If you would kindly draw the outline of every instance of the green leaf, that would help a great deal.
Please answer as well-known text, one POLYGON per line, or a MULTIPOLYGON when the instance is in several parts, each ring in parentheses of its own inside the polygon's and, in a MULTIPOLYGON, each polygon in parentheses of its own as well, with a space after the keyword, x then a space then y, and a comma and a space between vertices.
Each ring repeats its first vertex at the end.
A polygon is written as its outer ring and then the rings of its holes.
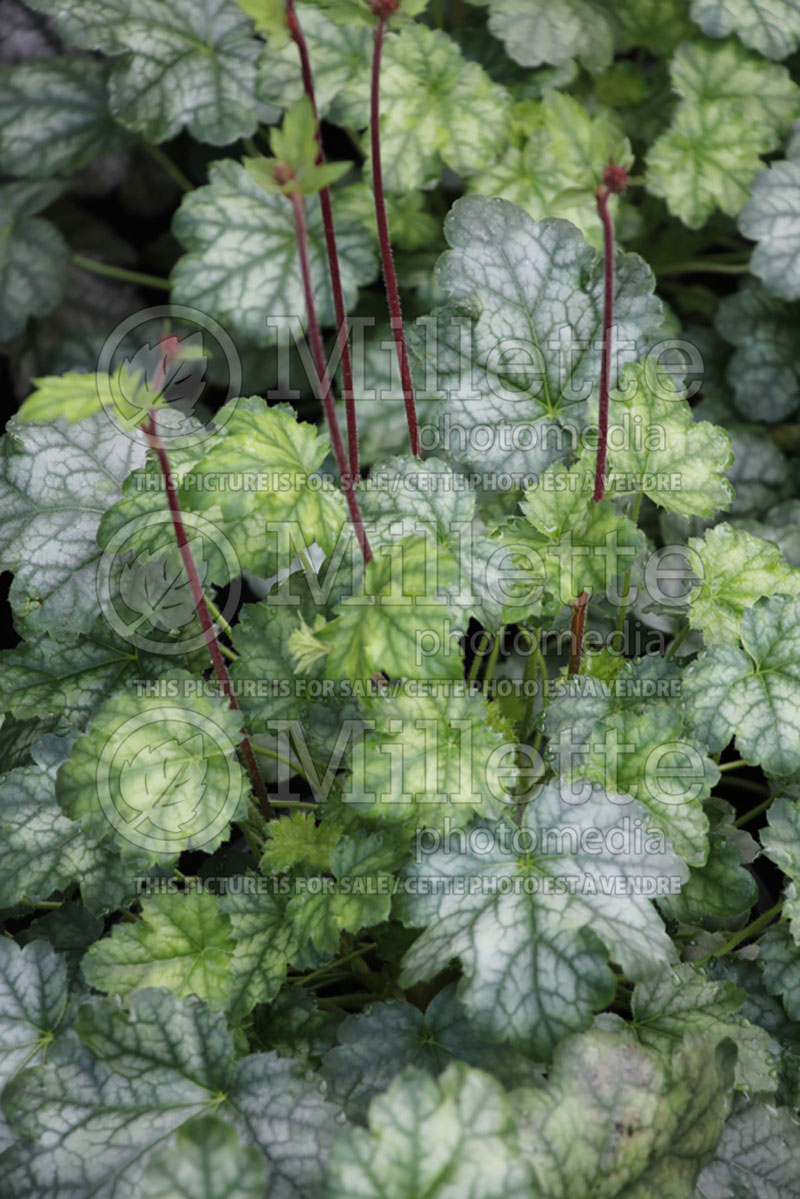
POLYGON ((72 372, 61 376, 53 376, 32 380, 35 390, 23 403, 17 414, 17 419, 22 422, 48 421, 63 417, 71 423, 80 421, 102 410, 96 373, 79 374, 72 372))
MULTIPOLYGON (((245 876, 242 880, 242 890, 228 892, 220 901, 220 911, 229 918, 234 950, 229 963, 231 974, 231 987, 227 1002, 231 1019, 240 1019, 247 1015, 255 1005, 269 1003, 277 994, 285 980, 287 963, 293 959, 302 945, 287 915, 285 903, 268 890, 258 888, 260 876, 245 876)), ((272 823, 285 824, 285 819, 272 823)))
POLYGON ((104 934, 104 921, 94 915, 79 901, 67 901, 35 918, 17 938, 19 945, 26 945, 37 940, 44 940, 58 953, 63 953, 69 984, 82 983, 80 961, 89 946, 104 934))
POLYGON ((436 1082, 421 1070, 409 1066, 398 1075, 386 1093, 375 1098, 370 1105, 369 1130, 353 1128, 341 1132, 334 1143, 329 1164, 326 1195, 332 1199, 400 1199, 424 1195, 428 1199, 452 1199, 465 1195, 503 1195, 505 1199, 534 1199, 540 1192, 534 1188, 531 1170, 521 1154, 509 1101, 499 1084, 488 1075, 454 1062, 436 1082))
POLYGON ((230 920, 222 913, 217 896, 195 891, 184 893, 176 891, 142 898, 141 916, 134 923, 117 923, 110 935, 91 946, 83 961, 84 972, 90 985, 111 995, 127 996, 133 991, 149 987, 164 987, 181 998, 194 995, 207 1002, 212 1010, 227 1007, 232 983, 231 972, 232 941, 230 920))
POLYGON ((348 1017, 338 1028, 338 1045, 327 1053, 323 1060, 323 1071, 335 1095, 343 1101, 352 1119, 363 1120, 370 1100, 385 1090, 400 1069, 413 1065, 436 1078, 456 1059, 494 1074, 508 1087, 526 1084, 533 1085, 538 1079, 538 1067, 506 1044, 492 1044, 479 1039, 455 995, 455 985, 450 985, 436 995, 423 1013, 409 1002, 394 1000, 373 1005, 365 1012, 348 1017))
POLYGON ((671 212, 681 218, 691 229, 702 226, 717 206, 728 215, 736 215, 746 201, 749 187, 761 167, 759 156, 776 148, 800 106, 800 91, 784 69, 763 61, 733 40, 719 44, 703 41, 679 46, 670 68, 673 87, 682 97, 669 129, 653 143, 648 154, 648 190, 665 199, 671 212))
MULTIPOLYGON (((336 124, 355 129, 363 128, 369 122, 371 31, 367 24, 339 23, 318 8, 304 3, 296 6, 297 17, 307 43, 314 72, 315 95, 320 116, 336 124)), ((304 95, 301 75, 298 69, 297 47, 292 42, 280 44, 272 36, 259 61, 258 70, 259 95, 280 108, 294 104, 304 95)))
POLYGON ((42 1060, 67 1016, 68 992, 64 959, 53 952, 44 940, 33 941, 22 949, 10 938, 0 940, 0 1040, 0 1087, 4 1086, 24 1068, 42 1060))
POLYGON ((707 103, 700 106, 680 104, 669 130, 652 143, 647 160, 649 192, 665 200, 670 211, 692 229, 699 229, 718 207, 727 215, 737 215, 748 198, 750 184, 762 167, 760 156, 764 142, 759 131, 738 113, 730 114, 724 105, 707 103))
POLYGON ((729 1105, 735 1051, 729 1040, 718 1046, 706 1036, 688 1036, 668 1063, 631 1040, 599 1030, 563 1041, 556 1053, 546 1089, 519 1093, 524 1107, 519 1117, 520 1133, 542 1194, 551 1199, 654 1199, 693 1199, 697 1175, 713 1155, 729 1105))
MULTIPOLYGON (((239 658, 230 666, 230 674, 249 729, 252 733, 274 732, 287 727, 283 722, 301 722, 305 739, 312 759, 326 761, 331 734, 334 742, 344 720, 358 716, 354 701, 324 681, 324 661, 319 661, 308 667, 303 678, 298 678, 292 647, 305 619, 314 625, 315 616, 291 601, 299 598, 289 589, 273 594, 268 602, 241 607, 231 638, 239 658)), ((271 823, 275 829, 292 827, 289 819, 271 823)))
POLYGON ((385 45, 381 78, 381 151, 385 189, 400 192, 436 184, 445 166, 465 177, 480 169, 507 137, 509 94, 489 77, 478 64, 464 59, 456 43, 444 32, 411 23, 385 45))
POLYGON ((788 1108, 778 1108, 766 1103, 754 1102, 733 1112, 726 1123, 713 1160, 703 1171, 699 1179, 697 1192, 699 1199, 728 1199, 732 1196, 748 1199, 792 1199, 798 1194, 796 1165, 800 1151, 800 1134, 794 1113, 788 1108))
POLYGON ((515 741, 479 695, 463 693, 463 688, 435 687, 435 693, 367 699, 362 704, 369 732, 363 767, 346 799, 360 815, 432 828, 463 828, 475 813, 495 819, 503 815, 506 804, 513 803, 513 789, 518 777, 515 741))
POLYGON ((298 880, 286 913, 301 945, 309 941, 318 953, 332 955, 337 951, 342 931, 354 933, 379 923, 388 918, 392 893, 392 872, 397 864, 397 851, 377 834, 370 834, 360 830, 341 841, 331 855, 328 885, 314 885, 325 880, 302 877, 298 880))
MULTIPOLYGON (((661 508, 684 515, 712 516, 717 510, 727 508, 733 497, 733 489, 724 475, 733 460, 730 436, 725 430, 706 421, 696 422, 688 402, 677 393, 671 375, 651 357, 643 363, 627 366, 622 373, 619 390, 610 394, 612 431, 608 453, 607 494, 624 495, 641 491, 661 508)), ((586 450, 581 461, 585 471, 591 470, 593 454, 586 450)))
POLYGON ((67 14, 61 0, 36 0, 38 8, 56 13, 67 38, 84 47, 122 56, 112 69, 110 81, 111 111, 120 124, 155 143, 173 138, 185 127, 197 140, 223 146, 254 132, 260 119, 269 119, 270 114, 256 98, 256 66, 261 44, 252 36, 252 25, 232 0, 150 0, 144 14, 132 0, 115 0, 110 11, 95 0, 76 0, 67 14))
POLYGON ((787 1015, 794 1021, 800 1020, 800 950, 787 923, 780 922, 767 930, 758 942, 758 962, 766 990, 772 995, 781 997, 787 1015))
POLYGON ((143 654, 121 638, 100 618, 88 635, 73 644, 63 645, 47 634, 29 640, 0 654, 0 709, 12 712, 21 719, 58 713, 75 726, 84 727, 98 706, 108 694, 121 690, 134 681, 152 677, 166 665, 166 660, 143 654))
POLYGON ((689 105, 722 104, 732 116, 741 116, 758 125, 764 151, 775 149, 794 118, 800 114, 800 89, 792 80, 787 69, 766 62, 758 55, 751 54, 734 39, 720 44, 700 39, 678 48, 670 66, 673 88, 689 105))
POLYGON ((674 850, 692 866, 706 863, 708 822, 702 803, 719 777, 716 765, 704 755, 700 746, 685 735, 683 713, 670 697, 681 682, 670 676, 670 666, 658 657, 625 663, 611 685, 584 675, 564 683, 546 708, 545 727, 549 737, 548 755, 559 763, 560 772, 574 780, 579 794, 582 778, 602 785, 619 804, 627 804, 626 796, 632 796, 648 809, 648 819, 641 834, 646 845, 657 845, 665 836, 674 850))
POLYGON ((375 466, 358 493, 364 519, 369 523, 371 543, 374 549, 380 542, 395 541, 423 532, 458 562, 462 588, 453 600, 462 609, 465 619, 472 615, 488 628, 496 632, 503 620, 504 599, 510 599, 510 591, 505 573, 512 566, 510 553, 482 534, 475 522, 475 494, 468 481, 439 459, 429 458, 423 462, 410 456, 392 458, 375 466))
POLYGON ((672 946, 647 895, 680 884, 687 874, 685 865, 662 843, 660 853, 650 853, 623 832, 636 819, 646 820, 646 811, 634 802, 622 809, 598 789, 572 807, 568 784, 548 784, 525 811, 519 831, 506 824, 479 826, 460 853, 451 846, 418 853, 419 864, 408 868, 398 907, 404 923, 425 929, 404 958, 403 987, 436 975, 450 958, 460 957, 464 976, 457 993, 480 1032, 490 1039, 506 1038, 538 1059, 550 1058, 556 1043, 567 1033, 588 1026, 592 1011, 604 1007, 613 994, 614 982, 606 960, 610 955, 633 980, 654 976, 671 957, 672 946))
POLYGON ((144 1194, 142 1177, 153 1151, 171 1147, 173 1135, 188 1119, 213 1113, 233 1126, 243 1145, 257 1149, 266 1158, 271 1199, 292 1199, 319 1191, 322 1162, 335 1130, 336 1109, 321 1096, 316 1087, 297 1076, 294 1063, 271 1054, 251 1055, 235 1063, 234 1046, 222 1013, 212 1013, 196 1000, 180 1001, 167 992, 148 990, 132 994, 130 1013, 110 1001, 96 1000, 82 1006, 76 1024, 84 1045, 72 1038, 43 1070, 26 1071, 16 1079, 4 1096, 12 1125, 25 1130, 27 1142, 4 1161, 6 1183, 14 1193, 44 1199, 63 1199, 66 1184, 74 1195, 103 1194, 133 1199, 144 1194), (53 1145, 52 1128, 59 1128, 59 1141, 53 1145))
POLYGON ((69 752, 69 747, 59 738, 43 738, 34 750, 39 762, 12 770, 0 781, 0 831, 4 847, 0 877, 0 906, 12 906, 26 899, 30 904, 45 900, 57 890, 65 890, 75 882, 79 883, 84 904, 93 911, 114 910, 133 889, 133 879, 122 870, 119 858, 112 847, 85 833, 80 824, 67 818, 58 805, 55 795, 55 779, 57 766, 69 752))
POLYGON ((284 0, 236 0, 238 7, 249 17, 253 20, 257 32, 269 36, 271 45, 276 45, 285 43, 289 36, 288 32, 286 8, 284 0))
POLYGON ((773 1052, 774 1043, 768 1033, 750 1022, 739 1011, 747 993, 729 982, 708 980, 690 964, 679 964, 655 979, 638 983, 634 989, 632 1002, 633 1028, 638 1040, 657 1051, 668 1065, 676 1047, 689 1033, 705 1034, 717 1041, 729 1037, 737 1046, 736 1079, 739 1089, 768 1093, 775 1090, 777 1083, 773 1052))
POLYGON ((342 837, 343 827, 329 820, 317 825, 312 813, 295 811, 286 817, 269 823, 266 832, 266 842, 260 865, 263 872, 278 874, 300 865, 315 871, 324 872, 330 870, 331 856, 342 837))
POLYGON ((717 797, 712 797, 705 805, 710 824, 708 836, 708 858, 702 866, 691 866, 689 878, 679 894, 663 897, 660 902, 662 912, 676 921, 698 927, 716 927, 715 920, 725 920, 749 911, 758 898, 758 887, 753 874, 744 866, 758 856, 758 845, 744 830, 735 828, 736 811, 729 804, 717 797))
MULTIPOLYGON (((254 346, 268 347, 276 328, 287 328, 295 318, 305 325, 305 305, 291 204, 284 196, 267 194, 240 163, 224 159, 211 165, 208 184, 187 194, 175 216, 172 229, 187 251, 172 270, 173 301, 197 307, 254 346), (268 325, 263 314, 271 315, 272 325, 268 325), (243 258, 242 245, 248 246, 243 258)), ((358 287, 373 281, 376 271, 374 252, 358 224, 337 223, 337 239, 346 307, 354 307, 358 287)), ((314 201, 306 205, 312 280, 321 323, 333 323, 334 315, 319 205, 314 201)))
POLYGON ((779 1076, 780 1087, 778 1095, 779 1101, 793 1103, 797 1092, 800 1045, 800 1028, 790 1020, 781 1002, 767 992, 757 962, 736 954, 717 959, 707 967, 709 972, 715 979, 729 980, 746 993, 739 1012, 752 1023, 756 1024, 768 1031, 780 1047, 779 1076))
POLYGON ((69 249, 62 235, 51 222, 35 215, 50 204, 59 194, 63 185, 53 182, 37 183, 8 183, 0 186, 0 343, 6 342, 24 330, 30 316, 43 316, 52 312, 58 305, 66 289, 69 258, 69 249))
POLYGON ((614 4, 612 16, 616 25, 616 46, 618 51, 634 47, 644 47, 659 56, 666 56, 672 53, 678 44, 696 33, 687 15, 684 0, 625 0, 614 4))
POLYGON ((746 46, 771 59, 784 59, 797 48, 800 41, 800 8, 795 0, 692 0, 691 16, 709 36, 718 37, 736 34, 746 46))
POLYGON ((291 562, 298 548, 316 542, 327 552, 333 550, 343 533, 348 541, 350 536, 343 496, 328 477, 314 479, 329 451, 329 441, 312 425, 300 422, 289 408, 269 408, 259 397, 238 400, 225 424, 225 435, 214 442, 192 472, 192 479, 180 488, 180 500, 185 509, 206 516, 230 542, 240 563, 258 575, 268 578, 291 562), (290 549, 283 537, 293 531, 296 543, 290 549))
POLYGON ((122 479, 145 461, 142 436, 124 436, 102 413, 73 426, 62 420, 38 425, 19 425, 12 421, 1 444, 0 495, 4 516, 0 537, 0 565, 17 573, 10 591, 11 604, 25 628, 34 633, 48 632, 61 641, 89 632, 98 615, 97 570, 101 553, 95 540, 102 513, 120 498, 122 479))
MULTIPOLYGON (((74 372, 32 380, 35 390, 23 403, 16 416, 21 423, 54 420, 62 417, 70 423, 75 423, 102 411, 121 429, 130 430, 143 423, 152 408, 164 408, 169 402, 165 387, 153 388, 143 372, 132 368, 128 361, 110 375, 99 375, 96 371, 83 374, 74 372)), ((172 364, 191 360, 191 348, 183 352, 171 352, 169 360, 172 364)))
POLYGON ((599 71, 610 63, 613 53, 613 36, 609 15, 596 5, 585 0, 559 0, 555 3, 548 3, 544 0, 475 0, 476 4, 489 4, 488 26, 491 33, 503 42, 510 57, 524 67, 536 67, 543 63, 562 65, 575 56, 591 71, 599 71))
MULTIPOLYGON (((526 107, 524 126, 528 140, 520 147, 512 146, 469 181, 469 190, 482 195, 499 197, 519 204, 536 220, 550 216, 568 219, 579 227, 588 241, 599 248, 602 244, 602 227, 598 218, 595 191, 602 180, 604 168, 612 161, 629 169, 634 161, 631 146, 610 110, 601 108, 592 114, 577 100, 564 92, 546 92, 542 102, 526 107)), ((616 212, 616 198, 611 209, 616 212)))
MULTIPOLYGON (((409 251, 426 250, 440 241, 441 221, 425 207, 427 194, 418 190, 402 193, 388 193, 385 198, 391 243, 395 248, 409 251)), ((362 399, 359 412, 359 436, 366 432, 368 445, 369 427, 377 415, 381 430, 386 430, 386 400, 399 398, 402 418, 405 422, 402 391, 393 380, 393 363, 388 358, 387 350, 394 356, 394 344, 381 333, 391 334, 377 325, 371 334, 370 344, 364 346, 365 362, 365 386, 377 392, 381 402, 371 405, 374 415, 371 423, 362 399), (385 388, 379 385, 385 375, 385 388)), ((378 235, 374 199, 371 184, 364 178, 337 191, 337 220, 356 221, 377 240, 378 235)), ((401 442, 393 438, 386 441, 386 453, 392 452, 401 442)), ((365 444, 362 438, 361 456, 364 461, 365 444)), ((425 406, 418 403, 418 417, 425 406)))
POLYGON ((319 640, 330 647, 326 661, 326 676, 365 682, 381 670, 390 677, 451 679, 463 677, 458 631, 462 627, 456 617, 452 598, 461 592, 457 568, 450 554, 441 550, 425 537, 417 536, 379 547, 379 551, 366 568, 363 585, 339 604, 339 616, 316 635, 319 640))
POLYGON ((785 503, 776 505, 765 512, 760 519, 745 519, 736 522, 736 527, 744 528, 758 537, 775 542, 779 547, 786 561, 793 567, 800 568, 800 500, 791 500, 785 503))
POLYGON ((534 579, 544 566, 545 586, 562 604, 570 602, 583 591, 606 593, 616 577, 629 567, 645 543, 644 535, 629 518, 617 513, 610 498, 595 502, 592 497, 593 474, 583 462, 568 470, 560 462, 542 471, 536 484, 529 488, 521 505, 528 525, 515 521, 510 537, 517 538, 533 552, 534 579))
MULTIPOLYGON (((450 459, 469 475, 484 478, 488 472, 503 472, 518 486, 576 445, 586 419, 586 401, 599 379, 603 300, 602 260, 572 225, 558 219, 536 223, 522 209, 503 200, 471 196, 455 201, 444 228, 451 250, 438 261, 437 280, 448 301, 427 337, 439 343, 420 350, 426 391, 442 396, 440 424, 441 445, 450 459)), ((639 358, 646 332, 660 324, 660 306, 653 296, 654 279, 647 265, 636 255, 619 255, 617 260, 615 289, 616 369, 639 358)))
POLYGON ((693 733, 707 745, 712 753, 721 750, 735 735, 738 752, 748 763, 761 765, 765 773, 779 777, 790 775, 800 767, 800 724, 797 719, 800 708, 800 600, 781 596, 760 602, 743 614, 741 630, 742 649, 731 646, 714 646, 703 652, 685 671, 683 689, 685 710, 693 733))
POLYGON ((215 1116, 205 1115, 188 1122, 179 1129, 173 1147, 162 1150, 151 1157, 142 1180, 149 1199, 226 1199, 235 1194, 238 1199, 263 1199, 266 1182, 265 1162, 256 1149, 243 1147, 233 1129, 215 1116))
POLYGON ((708 796, 719 775, 715 763, 701 752, 697 744, 684 737, 684 721, 680 712, 657 700, 640 712, 621 711, 597 723, 590 735, 589 750, 582 771, 587 779, 601 784, 616 795, 631 795, 649 810, 648 832, 660 830, 675 851, 690 865, 704 865, 708 852, 707 833, 708 821, 700 801, 708 796))
POLYGON ((187 674, 180 672, 164 678, 163 694, 148 695, 127 691, 108 699, 97 712, 90 731, 76 742, 70 760, 58 771, 57 800, 72 819, 80 820, 87 834, 112 839, 124 856, 147 854, 152 861, 170 861, 183 849, 202 846, 209 853, 227 837, 230 821, 241 817, 246 809, 244 776, 235 751, 241 736, 241 715, 224 704, 202 694, 187 674))
POLYGON ((109 115, 107 85, 108 67, 86 56, 56 56, 3 68, 0 74, 0 167, 5 173, 25 178, 37 178, 71 173, 117 149, 129 139, 109 115))
MULTIPOLYGON (((776 864, 795 887, 800 881, 800 804, 783 795, 774 800, 767 813, 767 825, 759 834, 764 853, 776 864)), ((787 903, 785 913, 789 918, 790 927, 795 940, 800 942, 800 922, 797 918, 800 914, 787 903)), ((787 888, 787 900, 790 893, 787 888)))
POLYGON ((753 252, 749 270, 761 279, 770 291, 787 300, 800 299, 800 162, 793 161, 776 162, 754 180, 750 196, 739 217, 739 227, 744 236, 759 243, 753 252))
MULTIPOLYGON (((103 583, 103 602, 118 621, 121 633, 135 632, 145 619, 149 625, 167 618, 171 600, 182 620, 191 595, 186 593, 187 581, 168 508, 162 470, 156 455, 149 449, 142 466, 129 474, 122 485, 122 496, 103 513, 96 541, 107 556, 103 583), (126 600, 136 600, 132 608, 126 600)), ((241 565, 231 543, 213 521, 189 515, 193 493, 190 485, 182 489, 183 479, 190 473, 196 490, 207 485, 194 472, 206 453, 225 433, 226 423, 235 404, 216 414, 222 427, 208 438, 196 438, 196 428, 186 436, 168 440, 168 454, 171 474, 178 491, 194 557, 204 586, 214 583, 224 584, 241 574, 241 565)), ((258 480, 239 480, 238 486, 258 485, 258 480)))
POLYGON ((318 1067, 323 1054, 335 1045, 337 1028, 341 1018, 319 1006, 316 996, 309 990, 296 985, 286 985, 269 1005, 257 1008, 254 1014, 254 1030, 258 1047, 275 1050, 283 1057, 293 1057, 318 1067))
POLYGON ((758 285, 750 284, 742 287, 736 294, 724 298, 718 307, 715 322, 719 331, 734 347, 728 369, 728 379, 736 407, 744 416, 753 421, 777 422, 794 412, 800 403, 800 377, 793 338, 797 319, 796 309, 758 285))
POLYGON ((778 546, 724 522, 708 530, 703 538, 689 539, 692 568, 699 577, 699 584, 690 595, 689 622, 691 627, 702 630, 707 645, 738 645, 744 614, 763 597, 800 594, 800 571, 787 565, 778 546))
MULTIPOLYGON (((304 94, 296 103, 287 109, 284 115, 282 125, 273 127, 270 132, 270 146, 273 154, 279 162, 290 167, 297 174, 315 165, 318 147, 316 138, 317 124, 309 97, 304 94)), ((258 159, 249 161, 258 163, 258 159)))
POLYGON ((81 0, 77 3, 72 0, 31 0, 29 7, 52 18, 54 29, 64 41, 83 48, 98 49, 110 55, 118 51, 118 28, 127 10, 127 0, 81 0))

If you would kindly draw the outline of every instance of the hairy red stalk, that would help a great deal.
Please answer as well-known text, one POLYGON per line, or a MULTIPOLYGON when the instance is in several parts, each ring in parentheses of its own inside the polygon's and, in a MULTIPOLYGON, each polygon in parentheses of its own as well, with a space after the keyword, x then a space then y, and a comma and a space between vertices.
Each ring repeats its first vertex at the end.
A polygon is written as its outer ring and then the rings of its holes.
MULTIPOLYGON (((603 180, 596 192, 597 209, 603 228, 604 296, 598 426, 598 437, 593 502, 600 502, 605 496, 608 442, 609 407, 614 309, 614 227, 609 205, 611 195, 625 190, 628 184, 627 174, 624 167, 609 164, 604 173, 603 180)), ((583 591, 573 604, 569 674, 579 674, 581 662, 588 593, 583 591)))
POLYGON ((586 615, 589 596, 588 591, 583 591, 573 603, 573 610, 571 626, 571 640, 568 673, 576 676, 580 671, 586 615))
POLYGON ((380 76, 382 53, 387 18, 397 9, 396 0, 374 0, 372 8, 379 21, 375 29, 371 84, 371 150, 374 200, 382 265, 391 325, 399 364, 412 452, 417 458, 422 457, 412 380, 404 329, 399 291, 389 233, 384 193, 380 141, 380 76))
POLYGON ((350 474, 332 396, 330 379, 325 361, 321 332, 314 299, 309 262, 307 229, 303 196, 295 192, 287 196, 292 204, 295 220, 296 234, 307 313, 309 339, 317 377, 318 390, 328 425, 332 445, 356 537, 366 563, 370 561, 372 556, 354 486, 354 480, 350 474))
MULTIPOLYGON (((241 711, 232 690, 229 674, 218 643, 184 525, 178 496, 167 453, 156 428, 156 410, 151 408, 148 420, 143 423, 141 427, 157 457, 164 479, 168 505, 177 543, 189 583, 198 617, 221 690, 228 699, 231 709, 241 711)), ((264 781, 259 769, 244 724, 242 728, 243 735, 239 748, 246 765, 254 791, 261 803, 264 814, 269 818, 275 817, 264 781)))
POLYGON ((604 498, 605 492, 608 440, 609 408, 614 296, 614 232, 613 219, 609 209, 610 189, 603 184, 596 192, 597 208, 603 227, 604 247, 604 301, 598 427, 598 440, 593 500, 597 502, 604 498))
MULTIPOLYGON (((350 472, 356 483, 360 477, 359 448, 353 374, 348 332, 347 316, 344 301, 330 190, 326 185, 319 194, 337 329, 337 339, 340 352, 345 406, 350 472)), ((310 102, 316 123, 316 134, 318 149, 316 161, 319 166, 324 160, 314 83, 308 47, 296 14, 294 0, 287 0, 287 23, 290 35, 298 48, 305 94, 310 102)))

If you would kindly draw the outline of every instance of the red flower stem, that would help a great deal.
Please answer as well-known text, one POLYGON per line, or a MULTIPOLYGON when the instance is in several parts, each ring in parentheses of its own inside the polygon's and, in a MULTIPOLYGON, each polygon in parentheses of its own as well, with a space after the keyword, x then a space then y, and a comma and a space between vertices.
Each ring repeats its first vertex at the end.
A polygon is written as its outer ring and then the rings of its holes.
MULTIPOLYGON (((605 495, 608 443, 609 407, 614 304, 614 227, 609 205, 611 190, 602 184, 596 191, 597 210, 603 226, 604 248, 604 297, 598 426, 598 439, 593 497, 594 502, 600 502, 605 495)), ((571 625, 571 645, 568 670, 570 675, 579 674, 581 664, 586 613, 589 596, 584 590, 573 603, 573 611, 571 625)))
MULTIPOLYGON (((346 418, 350 473, 356 483, 360 477, 359 448, 352 365, 338 251, 333 216, 330 188, 326 186, 320 190, 319 197, 328 261, 341 361, 346 418)), ((321 165, 324 161, 314 83, 308 47, 296 14, 294 0, 287 0, 287 24, 290 35, 298 48, 305 94, 309 99, 316 123, 316 136, 318 148, 316 163, 321 165)))
POLYGON ((374 35, 374 47, 371 83, 371 150, 374 200, 382 265, 391 325, 399 364, 412 452, 417 458, 421 457, 421 450, 412 380, 405 336, 399 291, 389 233, 384 193, 380 141, 380 75, 383 43, 386 29, 386 18, 379 16, 374 35))
POLYGON ((583 591, 573 603, 573 610, 571 626, 571 642, 568 671, 569 675, 577 675, 580 671, 586 614, 589 596, 589 592, 583 591))
POLYGON ((597 502, 604 498, 605 492, 608 438, 610 380, 614 309, 614 226, 609 207, 610 191, 601 184, 596 193, 597 209, 603 226, 604 244, 604 305, 598 427, 598 441, 593 499, 597 502))
MULTIPOLYGON (((231 709, 240 711, 232 690, 229 674, 217 640, 185 529, 177 491, 165 447, 157 433, 155 410, 151 408, 149 418, 140 426, 157 457, 164 479, 168 505, 177 543, 189 582, 197 613, 215 672, 222 692, 228 699, 231 709)), ((259 769, 244 724, 241 729, 243 734, 239 748, 246 765, 254 791, 260 801, 264 814, 271 819, 275 816, 262 775, 259 769)))
POLYGON ((354 480, 350 474, 333 401, 330 381, 325 360, 321 332, 314 299, 309 260, 307 230, 303 197, 295 192, 288 196, 293 208, 308 324, 309 339, 317 377, 318 390, 328 425, 333 450, 341 478, 346 500, 357 539, 366 563, 370 561, 372 556, 354 486, 354 480))

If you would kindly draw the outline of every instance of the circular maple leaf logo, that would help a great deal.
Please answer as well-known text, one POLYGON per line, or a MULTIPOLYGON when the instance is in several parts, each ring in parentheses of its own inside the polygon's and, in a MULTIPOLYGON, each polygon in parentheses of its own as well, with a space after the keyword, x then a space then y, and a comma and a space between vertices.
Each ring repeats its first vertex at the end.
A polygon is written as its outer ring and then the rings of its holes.
POLYGON ((219 430, 219 423, 204 418, 200 405, 208 385, 209 362, 214 359, 214 386, 226 390, 225 403, 240 396, 242 379, 241 362, 232 339, 215 320, 199 310, 183 305, 168 304, 143 309, 121 321, 103 343, 98 359, 97 384, 104 410, 121 430, 136 438, 136 430, 153 407, 159 410, 159 436, 166 442, 180 438, 182 449, 199 443, 219 430))
POLYGON ((209 716, 180 707, 160 707, 158 715, 145 711, 126 720, 107 741, 97 764, 97 787, 101 809, 121 838, 151 853, 172 853, 187 848, 199 848, 217 840, 237 813, 243 793, 242 774, 236 756, 236 747, 230 736, 209 716))

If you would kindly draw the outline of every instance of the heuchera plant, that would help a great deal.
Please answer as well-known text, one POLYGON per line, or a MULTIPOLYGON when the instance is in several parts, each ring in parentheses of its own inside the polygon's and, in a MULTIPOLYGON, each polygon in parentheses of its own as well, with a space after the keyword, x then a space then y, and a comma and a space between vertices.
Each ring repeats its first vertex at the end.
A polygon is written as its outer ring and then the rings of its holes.
POLYGON ((5 0, 10 34, 0 47, 0 335, 17 410, 2 440, 0 551, 16 643, 2 653, 0 820, 0 1193, 13 1199, 779 1199, 797 1195, 800 1154, 800 334, 800 15, 795 4, 720 0, 238 0, 5 0))

